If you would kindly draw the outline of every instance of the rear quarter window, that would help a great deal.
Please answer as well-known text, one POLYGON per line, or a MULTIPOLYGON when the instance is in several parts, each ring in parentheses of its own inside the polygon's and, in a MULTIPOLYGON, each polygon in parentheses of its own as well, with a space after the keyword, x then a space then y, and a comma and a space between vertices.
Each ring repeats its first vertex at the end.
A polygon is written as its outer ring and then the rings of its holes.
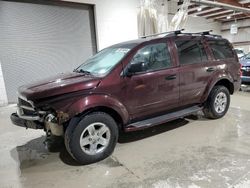
POLYGON ((213 53, 215 59, 217 60, 230 58, 234 58, 234 54, 231 46, 228 41, 224 40, 212 40, 208 41, 208 43, 213 53))

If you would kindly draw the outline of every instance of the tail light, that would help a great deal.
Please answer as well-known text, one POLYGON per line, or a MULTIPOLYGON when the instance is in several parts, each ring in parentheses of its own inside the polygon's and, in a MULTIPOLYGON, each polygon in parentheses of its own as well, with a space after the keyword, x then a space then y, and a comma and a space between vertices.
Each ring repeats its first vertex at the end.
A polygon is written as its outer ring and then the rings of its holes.
POLYGON ((242 64, 240 64, 240 66, 239 73, 241 77, 243 75, 242 70, 242 64))

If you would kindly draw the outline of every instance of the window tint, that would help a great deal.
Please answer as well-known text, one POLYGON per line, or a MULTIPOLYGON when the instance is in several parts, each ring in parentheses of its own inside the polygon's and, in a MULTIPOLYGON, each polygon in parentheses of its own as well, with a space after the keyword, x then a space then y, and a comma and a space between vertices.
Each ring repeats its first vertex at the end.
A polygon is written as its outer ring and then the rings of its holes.
POLYGON ((136 70, 136 72, 140 72, 157 70, 166 68, 171 67, 171 60, 169 52, 166 43, 158 43, 156 44, 148 45, 139 50, 138 51, 134 56, 131 62, 131 64, 142 64, 140 70, 136 70))
POLYGON ((234 56, 232 49, 227 41, 223 40, 217 41, 213 40, 215 41, 208 41, 210 48, 211 48, 215 59, 220 59, 233 58, 234 56))
POLYGON ((178 50, 179 60, 180 64, 189 64, 200 63, 207 60, 207 56, 205 50, 203 46, 199 41, 186 40, 182 40, 180 41, 176 41, 177 48, 178 50))

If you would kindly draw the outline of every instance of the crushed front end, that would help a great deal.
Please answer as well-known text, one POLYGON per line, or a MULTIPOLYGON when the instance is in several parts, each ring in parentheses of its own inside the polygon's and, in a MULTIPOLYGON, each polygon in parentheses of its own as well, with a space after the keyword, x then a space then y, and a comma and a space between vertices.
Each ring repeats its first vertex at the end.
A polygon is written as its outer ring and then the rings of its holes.
POLYGON ((50 110, 42 110, 38 109, 35 107, 33 102, 26 99, 25 97, 19 96, 18 101, 17 108, 17 112, 12 114, 11 115, 11 119, 12 123, 18 126, 35 129, 42 129, 49 135, 51 134, 57 136, 63 136, 63 125, 59 125, 57 115, 56 113, 50 110))

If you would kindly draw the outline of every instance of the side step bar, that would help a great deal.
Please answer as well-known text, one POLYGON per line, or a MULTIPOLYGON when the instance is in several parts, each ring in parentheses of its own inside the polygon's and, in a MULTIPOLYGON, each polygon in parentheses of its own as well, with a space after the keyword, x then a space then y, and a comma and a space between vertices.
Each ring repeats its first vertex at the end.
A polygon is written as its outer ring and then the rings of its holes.
POLYGON ((163 123, 164 123, 180 118, 190 115, 199 111, 202 110, 202 107, 198 106, 194 106, 181 110, 177 111, 166 114, 152 118, 136 122, 130 124, 125 127, 125 131, 128 132, 143 129, 156 125, 163 123))

